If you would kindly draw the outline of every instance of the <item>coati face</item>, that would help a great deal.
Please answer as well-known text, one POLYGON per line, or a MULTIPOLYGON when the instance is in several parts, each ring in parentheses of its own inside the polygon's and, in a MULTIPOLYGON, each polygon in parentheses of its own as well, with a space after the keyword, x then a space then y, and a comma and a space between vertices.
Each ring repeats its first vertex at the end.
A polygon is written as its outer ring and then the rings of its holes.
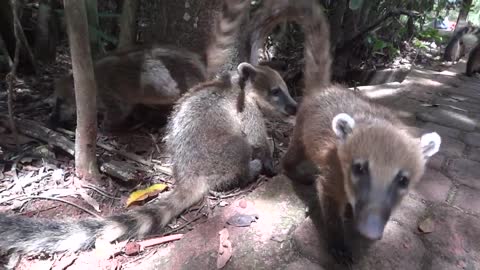
POLYGON ((49 118, 49 126, 52 127, 61 126, 65 126, 73 121, 74 121, 76 115, 75 98, 75 94, 73 86, 73 78, 71 75, 55 80, 54 99, 54 103, 52 111, 49 118))
POLYGON ((382 122, 377 124, 363 125, 356 125, 355 120, 348 115, 343 113, 336 116, 332 122, 332 127, 339 141, 338 146, 338 153, 344 176, 345 190, 349 201, 354 211, 355 226, 359 233, 368 239, 377 240, 381 238, 386 224, 393 210, 407 193, 410 187, 417 183, 423 175, 426 161, 439 150, 441 139, 437 133, 424 134, 420 139, 409 136, 405 131, 401 130, 389 123, 382 122))
POLYGON ((296 114, 297 108, 297 103, 290 95, 285 82, 278 72, 269 67, 260 65, 253 65, 243 62, 238 67, 238 72, 241 77, 247 78, 247 87, 251 89, 257 103, 263 110, 277 111, 285 115, 292 115, 296 114))

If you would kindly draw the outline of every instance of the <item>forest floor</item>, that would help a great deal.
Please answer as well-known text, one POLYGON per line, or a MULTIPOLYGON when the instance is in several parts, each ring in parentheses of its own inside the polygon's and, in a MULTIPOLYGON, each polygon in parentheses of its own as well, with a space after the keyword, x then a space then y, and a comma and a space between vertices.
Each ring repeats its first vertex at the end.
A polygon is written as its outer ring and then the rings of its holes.
MULTIPOLYGON (((442 136, 441 152, 432 158, 422 182, 403 202, 388 224, 383 239, 375 244, 362 256, 356 257, 353 269, 480 269, 480 181, 480 79, 463 76, 465 65, 462 61, 444 72, 415 68, 404 82, 373 86, 359 87, 360 91, 380 103, 397 110, 409 125, 416 126, 419 132, 436 131, 442 136)), ((263 178, 246 189, 219 195, 212 195, 185 213, 166 229, 165 235, 183 235, 180 240, 153 246, 137 252, 126 251, 125 243, 115 246, 120 250, 110 257, 112 252, 98 249, 74 254, 63 254, 48 258, 23 258, 17 269, 216 269, 218 264, 226 261, 225 269, 332 269, 332 260, 323 247, 322 238, 306 211, 314 194, 313 188, 294 186, 285 176, 279 175, 271 179, 263 178), (231 221, 250 216, 256 217, 253 223, 242 226, 231 221)), ((100 147, 97 153, 101 162, 129 168, 134 172, 134 177, 123 182, 104 176, 104 186, 88 186, 73 177, 73 158, 50 143, 23 135, 18 136, 20 150, 15 150, 15 143, 5 122, 0 121, 0 212, 13 213, 38 218, 76 219, 90 217, 90 213, 105 216, 115 212, 126 211, 125 202, 132 191, 158 183, 175 186, 169 171, 169 159, 164 153, 161 141, 163 128, 145 126, 129 134, 114 136, 99 136, 100 147), (78 206, 68 205, 56 199, 68 200, 78 206)), ((34 120, 26 125, 44 124, 48 109, 41 93, 33 97, 20 91, 19 100, 25 107, 17 108, 17 117, 34 120)), ((287 122, 268 122, 275 145, 276 166, 286 149, 293 124, 287 122)), ((50 84, 39 79, 46 93, 50 91, 50 84)), ((71 132, 60 129, 59 134, 71 139, 71 132)), ((167 240, 161 236, 156 240, 167 240)))

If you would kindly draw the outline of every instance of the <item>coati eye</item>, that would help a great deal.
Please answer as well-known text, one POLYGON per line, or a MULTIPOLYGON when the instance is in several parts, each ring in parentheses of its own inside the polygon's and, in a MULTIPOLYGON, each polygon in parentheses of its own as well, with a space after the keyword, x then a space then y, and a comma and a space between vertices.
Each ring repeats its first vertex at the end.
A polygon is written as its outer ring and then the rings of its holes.
POLYGON ((281 94, 281 89, 279 87, 275 87, 277 88, 273 88, 271 91, 271 94, 276 96, 281 94))
POLYGON ((403 189, 408 187, 409 183, 409 178, 403 175, 400 175, 398 178, 398 184, 400 188, 404 188, 403 189))
POLYGON ((359 176, 364 175, 368 173, 368 164, 366 161, 365 163, 357 162, 352 164, 352 170, 353 174, 359 176))

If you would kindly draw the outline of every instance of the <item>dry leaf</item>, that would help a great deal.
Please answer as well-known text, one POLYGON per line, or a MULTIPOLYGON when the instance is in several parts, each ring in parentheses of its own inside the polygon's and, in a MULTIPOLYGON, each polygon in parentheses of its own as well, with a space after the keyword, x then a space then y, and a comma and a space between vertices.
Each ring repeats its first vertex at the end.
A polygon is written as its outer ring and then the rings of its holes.
POLYGON ((167 185, 163 184, 156 184, 142 190, 138 190, 130 194, 129 198, 127 200, 126 207, 130 206, 132 203, 136 202, 143 201, 149 197, 155 196, 167 188, 167 185))
POLYGON ((78 193, 83 199, 86 202, 94 208, 96 212, 101 212, 99 203, 94 199, 90 196, 89 196, 85 190, 80 190, 78 193))
POLYGON ((433 220, 429 217, 419 223, 418 227, 421 232, 426 233, 430 233, 434 231, 435 224, 434 224, 433 220))
POLYGON ((224 267, 232 256, 232 245, 228 238, 229 238, 229 234, 228 230, 225 228, 219 232, 219 247, 217 261, 217 269, 220 269, 224 267))

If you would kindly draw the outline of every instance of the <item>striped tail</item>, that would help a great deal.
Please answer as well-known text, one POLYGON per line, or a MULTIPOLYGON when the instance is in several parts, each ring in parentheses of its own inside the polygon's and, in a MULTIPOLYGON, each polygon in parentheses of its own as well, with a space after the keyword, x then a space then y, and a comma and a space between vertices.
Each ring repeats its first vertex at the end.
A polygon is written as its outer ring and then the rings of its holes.
POLYGON ((231 68, 226 66, 230 57, 232 56, 235 43, 238 41, 241 26, 247 16, 250 5, 250 1, 246 0, 223 0, 222 13, 219 20, 216 21, 212 40, 207 50, 207 74, 210 79, 221 73, 230 69, 231 68))
POLYGON ((266 0, 263 9, 260 10, 252 28, 252 34, 250 40, 251 47, 250 49, 251 63, 256 65, 258 51, 263 45, 268 36, 278 24, 287 21, 295 21, 303 27, 305 38, 305 87, 307 91, 325 85, 329 85, 331 80, 331 61, 330 40, 329 27, 326 19, 321 7, 316 1, 308 0, 266 0))
POLYGON ((72 252, 89 249, 94 246, 96 240, 100 239, 111 242, 116 240, 132 238, 141 238, 157 232, 183 211, 202 199, 208 192, 207 182, 202 179, 196 179, 199 181, 188 181, 189 186, 181 185, 186 181, 180 181, 176 188, 169 194, 153 203, 135 209, 123 214, 114 215, 103 219, 90 219, 70 221, 35 219, 19 216, 8 216, 0 213, 0 259, 5 256, 15 259, 20 255, 37 255, 41 253, 72 252))

